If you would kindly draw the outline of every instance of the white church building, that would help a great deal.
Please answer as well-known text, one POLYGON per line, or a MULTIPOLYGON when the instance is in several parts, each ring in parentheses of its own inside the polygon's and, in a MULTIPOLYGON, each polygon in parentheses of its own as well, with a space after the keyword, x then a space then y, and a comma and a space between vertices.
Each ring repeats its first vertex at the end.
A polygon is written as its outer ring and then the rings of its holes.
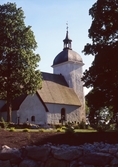
MULTIPOLYGON (((24 123, 28 120, 29 123, 42 124, 58 124, 64 122, 81 122, 83 119, 85 122, 85 102, 83 88, 83 84, 81 80, 82 74, 82 66, 84 65, 81 57, 79 54, 72 50, 72 46, 71 45, 72 41, 69 37, 68 34, 68 30, 67 28, 66 36, 64 40, 63 39, 64 45, 63 50, 55 57, 52 66, 53 70, 53 74, 49 73, 42 72, 42 77, 43 79, 42 84, 42 88, 36 92, 34 96, 28 95, 23 95, 17 98, 13 101, 12 108, 13 108, 12 115, 12 122, 17 123, 24 123)), ((6 107, 6 104, 4 100, 0 100, 0 117, 3 117, 5 121, 7 117, 6 107)))

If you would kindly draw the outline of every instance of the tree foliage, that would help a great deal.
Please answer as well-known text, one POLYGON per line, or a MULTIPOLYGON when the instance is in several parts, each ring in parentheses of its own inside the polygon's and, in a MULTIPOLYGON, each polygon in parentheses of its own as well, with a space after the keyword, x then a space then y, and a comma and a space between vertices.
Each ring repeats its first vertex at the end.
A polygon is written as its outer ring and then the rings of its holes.
POLYGON ((92 91, 87 95, 88 106, 89 106, 91 110, 91 114, 95 112, 97 110, 99 110, 104 107, 108 107, 112 106, 112 109, 114 113, 118 111, 117 98, 118 100, 118 67, 117 62, 118 58, 118 0, 97 0, 97 1, 92 7, 89 11, 89 15, 90 14, 92 18, 92 22, 91 26, 89 30, 89 38, 91 38, 92 42, 88 44, 85 45, 83 52, 87 55, 92 55, 95 57, 91 67, 87 70, 85 71, 82 79, 84 82, 84 86, 88 87, 87 88, 91 87, 92 91))
POLYGON ((41 87, 41 75, 40 71, 35 69, 39 66, 36 64, 40 61, 40 57, 39 54, 35 54, 34 52, 37 47, 37 42, 36 44, 35 38, 30 26, 26 26, 24 22, 25 17, 22 8, 17 8, 15 3, 6 3, 8 4, 0 5, 0 98, 5 99, 7 100, 8 108, 8 116, 6 120, 11 121, 12 100, 18 96, 22 94, 31 94, 35 93, 37 89, 41 87))

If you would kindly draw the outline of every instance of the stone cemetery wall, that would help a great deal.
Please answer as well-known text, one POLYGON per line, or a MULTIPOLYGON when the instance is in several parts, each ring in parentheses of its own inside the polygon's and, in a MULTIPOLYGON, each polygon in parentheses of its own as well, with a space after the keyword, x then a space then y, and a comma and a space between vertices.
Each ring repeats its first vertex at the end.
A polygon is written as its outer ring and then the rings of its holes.
POLYGON ((85 144, 83 145, 77 146, 59 145, 55 146, 50 143, 47 144, 39 146, 27 146, 20 149, 12 148, 9 147, 5 145, 1 147, 0 154, 0 167, 118 167, 118 144, 112 145, 104 143, 85 144))

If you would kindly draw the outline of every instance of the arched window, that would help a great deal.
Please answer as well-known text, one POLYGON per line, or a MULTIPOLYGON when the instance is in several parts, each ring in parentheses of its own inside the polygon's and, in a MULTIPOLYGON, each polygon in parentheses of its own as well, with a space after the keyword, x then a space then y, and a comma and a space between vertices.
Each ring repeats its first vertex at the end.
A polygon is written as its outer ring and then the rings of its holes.
POLYGON ((31 119, 31 121, 35 122, 35 116, 32 116, 31 119))
POLYGON ((66 120, 66 113, 65 108, 62 108, 61 111, 61 120, 64 121, 66 120))

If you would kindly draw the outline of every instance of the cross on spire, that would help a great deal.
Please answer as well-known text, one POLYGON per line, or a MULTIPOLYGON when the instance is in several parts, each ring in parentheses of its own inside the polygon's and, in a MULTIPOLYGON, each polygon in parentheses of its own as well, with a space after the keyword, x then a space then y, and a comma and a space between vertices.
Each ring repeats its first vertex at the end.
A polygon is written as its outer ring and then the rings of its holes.
POLYGON ((67 21, 66 26, 67 32, 68 30, 68 23, 67 21))
POLYGON ((66 34, 66 38, 63 40, 64 44, 64 49, 71 49, 72 51, 71 44, 72 40, 69 38, 68 33, 68 21, 66 24, 66 31, 67 29, 66 34))

